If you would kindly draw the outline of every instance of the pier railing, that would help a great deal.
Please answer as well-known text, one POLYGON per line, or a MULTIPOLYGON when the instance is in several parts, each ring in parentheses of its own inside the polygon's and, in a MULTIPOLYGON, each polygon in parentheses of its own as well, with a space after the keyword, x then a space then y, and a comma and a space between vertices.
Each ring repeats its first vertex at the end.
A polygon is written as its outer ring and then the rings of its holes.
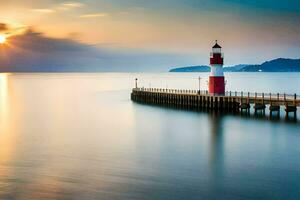
POLYGON ((227 91, 222 95, 215 95, 211 94, 206 90, 189 90, 179 89, 149 88, 145 88, 134 88, 133 91, 134 93, 138 92, 155 94, 166 95, 187 96, 204 97, 209 98, 211 97, 225 99, 232 99, 236 102, 240 104, 250 104, 263 105, 278 106, 282 105, 289 106, 300 107, 300 96, 296 94, 274 93, 267 93, 247 92, 227 91))
POLYGON ((251 107, 253 108, 255 113, 259 111, 265 112, 268 104, 271 116, 273 112, 277 112, 278 117, 282 106, 285 108, 286 116, 288 117, 290 112, 294 113, 294 117, 296 120, 297 111, 297 107, 300 107, 300 97, 296 94, 265 93, 249 92, 226 91, 225 94, 219 95, 215 95, 211 94, 206 90, 194 90, 174 89, 152 88, 139 88, 137 87, 132 90, 131 96, 131 100, 143 103, 155 104, 197 109, 206 109, 220 111, 228 111, 232 112, 241 111, 246 111, 249 115, 251 107))
MULTIPOLYGON (((300 100, 300 95, 295 94, 275 93, 262 93, 246 92, 240 91, 242 92, 234 91, 226 91, 224 95, 220 95, 222 96, 229 97, 249 98, 253 99, 253 98, 269 100, 269 99, 274 100, 280 100, 285 101, 283 100, 289 101, 300 100)), ((173 89, 153 88, 145 88, 141 87, 143 88, 133 88, 133 91, 139 91, 150 92, 161 93, 178 94, 199 95, 212 96, 216 96, 209 93, 208 90, 193 90, 177 89, 173 89)))

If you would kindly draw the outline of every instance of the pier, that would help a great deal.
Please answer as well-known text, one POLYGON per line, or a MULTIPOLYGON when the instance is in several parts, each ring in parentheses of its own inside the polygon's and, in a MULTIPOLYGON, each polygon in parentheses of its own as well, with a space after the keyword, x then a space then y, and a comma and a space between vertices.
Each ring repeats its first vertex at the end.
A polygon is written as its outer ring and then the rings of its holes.
POLYGON ((295 120, 297 117, 297 109, 300 105, 300 96, 288 94, 258 93, 257 92, 253 93, 248 92, 226 91, 225 86, 226 86, 226 82, 223 69, 224 55, 222 52, 222 47, 216 42, 213 47, 210 56, 210 66, 211 70, 208 83, 208 90, 202 91, 200 85, 201 78, 199 76, 199 90, 162 89, 160 88, 144 88, 138 87, 137 78, 135 80, 135 88, 133 88, 131 95, 131 100, 138 102, 150 104, 154 104, 191 109, 224 112, 240 112, 249 115, 252 109, 255 115, 261 114, 264 115, 268 107, 271 116, 275 116, 280 117, 280 113, 283 107, 286 114, 287 119, 292 113, 295 120))
POLYGON ((240 112, 250 114, 251 107, 253 108, 255 115, 260 113, 265 114, 267 106, 271 116, 280 116, 281 107, 283 107, 287 118, 291 112, 296 120, 297 109, 300 105, 300 96, 287 94, 259 93, 228 91, 223 95, 211 95, 208 91, 190 90, 167 89, 153 88, 139 88, 137 87, 132 89, 131 97, 132 101, 149 104, 153 104, 193 109, 198 110, 209 110, 223 112, 240 112))

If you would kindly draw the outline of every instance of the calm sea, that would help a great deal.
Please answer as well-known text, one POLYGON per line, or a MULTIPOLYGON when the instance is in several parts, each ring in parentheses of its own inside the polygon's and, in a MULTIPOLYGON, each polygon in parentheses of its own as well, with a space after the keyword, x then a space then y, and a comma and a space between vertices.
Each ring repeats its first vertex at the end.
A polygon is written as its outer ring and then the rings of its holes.
MULTIPOLYGON (((104 200, 135 200, 230 199, 300 199, 300 127, 299 122, 273 121, 263 118, 223 115, 179 110, 133 103, 130 99, 130 91, 134 84, 134 78, 138 78, 138 86, 191 89, 198 89, 198 77, 201 76, 201 89, 207 88, 207 73, 187 73, 135 74, 115 73, 71 74, 0 74, 0 199, 42 200, 53 199, 66 200, 70 199, 81 200, 99 199, 104 200)), ((300 73, 226 73, 227 89, 232 91, 300 93, 300 73)))

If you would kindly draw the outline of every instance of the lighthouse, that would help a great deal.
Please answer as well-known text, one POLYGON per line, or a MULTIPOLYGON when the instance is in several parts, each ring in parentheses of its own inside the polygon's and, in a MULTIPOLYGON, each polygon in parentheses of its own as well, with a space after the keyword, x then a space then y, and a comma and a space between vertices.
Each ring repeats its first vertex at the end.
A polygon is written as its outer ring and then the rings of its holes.
POLYGON ((223 70, 223 55, 221 49, 222 48, 216 41, 215 45, 212 48, 212 50, 210 58, 210 62, 211 70, 209 78, 209 93, 212 95, 224 95, 225 93, 225 80, 223 70))

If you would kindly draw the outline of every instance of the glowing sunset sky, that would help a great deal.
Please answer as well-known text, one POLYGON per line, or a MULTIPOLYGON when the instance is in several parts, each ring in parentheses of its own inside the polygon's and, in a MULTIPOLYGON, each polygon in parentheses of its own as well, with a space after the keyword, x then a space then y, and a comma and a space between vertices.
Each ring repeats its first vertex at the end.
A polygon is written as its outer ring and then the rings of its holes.
POLYGON ((8 25, 9 29, 0 28, 6 34, 10 35, 19 34, 30 27, 48 37, 73 39, 82 43, 112 49, 127 49, 131 51, 149 51, 159 53, 167 53, 179 55, 186 58, 182 64, 207 64, 210 47, 215 39, 219 40, 225 51, 227 65, 243 63, 260 63, 266 60, 281 57, 300 58, 300 0, 262 0, 258 1, 248 0, 156 0, 151 1, 133 0, 86 0, 69 2, 57 0, 33 0, 29 3, 21 0, 2 1, 0 7, 0 18, 2 23, 8 25))

